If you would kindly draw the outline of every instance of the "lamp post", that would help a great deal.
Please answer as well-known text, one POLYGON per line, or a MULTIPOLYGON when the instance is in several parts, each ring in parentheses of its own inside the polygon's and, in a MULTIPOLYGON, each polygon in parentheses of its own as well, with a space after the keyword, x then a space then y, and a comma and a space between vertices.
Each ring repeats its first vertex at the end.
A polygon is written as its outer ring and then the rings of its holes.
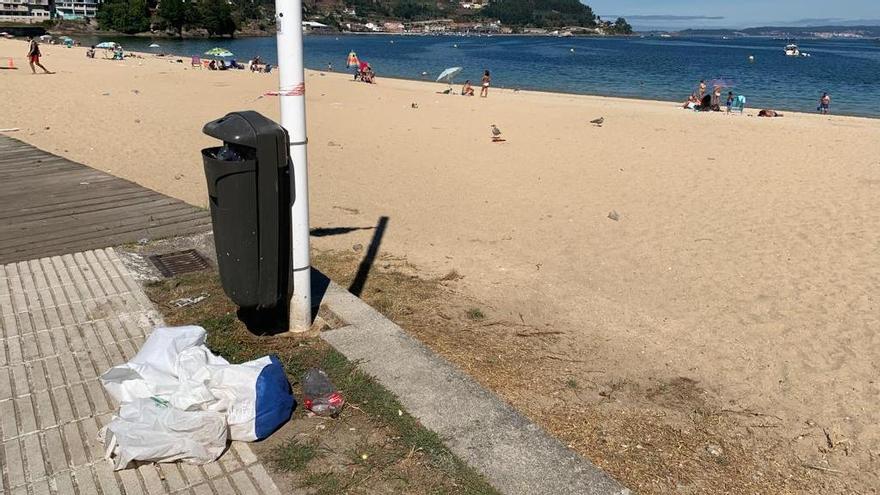
POLYGON ((302 20, 302 0, 276 0, 276 19, 279 78, 279 97, 281 104, 281 124, 288 132, 290 139, 290 157, 292 161, 291 179, 293 183, 292 189, 295 193, 295 201, 291 208, 293 289, 289 312, 289 329, 293 332, 304 332, 310 328, 312 319, 310 265, 307 143, 305 109, 305 93, 303 59, 302 20))

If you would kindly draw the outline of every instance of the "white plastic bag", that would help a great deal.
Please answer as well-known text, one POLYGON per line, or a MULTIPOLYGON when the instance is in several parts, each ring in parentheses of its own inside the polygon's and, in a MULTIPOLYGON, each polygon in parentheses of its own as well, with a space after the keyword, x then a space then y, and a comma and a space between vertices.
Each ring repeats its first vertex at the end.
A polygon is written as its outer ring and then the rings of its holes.
POLYGON ((114 459, 114 469, 123 469, 132 460, 163 462, 171 462, 181 460, 199 464, 210 462, 218 458, 225 449, 227 441, 227 428, 225 416, 221 413, 206 411, 181 411, 158 399, 135 399, 134 401, 122 403, 119 414, 105 428, 103 432, 106 456, 114 459))
POLYGON ((204 345, 206 333, 200 326, 156 328, 136 356, 128 363, 112 368, 99 377, 105 388, 122 406, 119 416, 106 429, 115 436, 115 445, 108 444, 108 455, 117 455, 116 467, 121 470, 130 460, 166 462, 182 459, 204 462, 214 459, 223 452, 215 448, 218 439, 213 417, 222 418, 224 429, 223 444, 227 435, 233 440, 252 441, 268 436, 289 419, 295 403, 283 368, 275 356, 268 356, 235 366, 215 355, 204 345), (198 431, 198 421, 192 418, 205 418, 204 431, 198 431), (156 436, 148 435, 152 428, 156 436))

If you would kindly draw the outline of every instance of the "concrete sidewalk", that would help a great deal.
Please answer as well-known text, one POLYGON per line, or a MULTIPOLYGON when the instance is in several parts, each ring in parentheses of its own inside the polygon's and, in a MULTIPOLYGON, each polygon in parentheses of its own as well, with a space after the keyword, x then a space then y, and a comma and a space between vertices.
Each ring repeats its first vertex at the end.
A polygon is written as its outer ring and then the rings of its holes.
POLYGON ((132 359, 152 328, 162 324, 162 318, 111 248, 8 264, 0 268, 0 460, 0 494, 40 494, 121 495, 181 493, 194 494, 279 494, 277 487, 246 444, 234 442, 218 462, 200 466, 183 463, 150 465, 114 472, 97 439, 98 430, 108 422, 116 407, 99 382, 98 376, 112 366, 132 359))

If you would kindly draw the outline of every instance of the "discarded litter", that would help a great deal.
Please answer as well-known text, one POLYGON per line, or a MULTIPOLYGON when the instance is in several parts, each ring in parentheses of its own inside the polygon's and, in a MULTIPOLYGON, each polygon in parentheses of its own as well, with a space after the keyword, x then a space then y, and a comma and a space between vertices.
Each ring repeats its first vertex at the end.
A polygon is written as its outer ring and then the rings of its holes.
POLYGON ((305 374, 302 381, 303 385, 303 399, 305 407, 317 415, 334 416, 338 414, 342 409, 344 405, 344 398, 336 389, 330 380, 325 371, 317 368, 310 368, 305 374))
POLYGON ((203 301, 208 298, 208 294, 203 293, 197 296, 181 298, 169 302, 178 308, 190 306, 197 304, 203 301))
POLYGON ((608 215, 608 218, 614 221, 619 221, 620 217, 620 216, 616 210, 612 210, 608 215))
POLYGON ((132 460, 154 462, 171 462, 179 460, 200 464, 216 460, 225 449, 227 440, 253 441, 265 438, 290 419, 295 401, 281 363, 272 355, 234 366, 205 347, 206 331, 198 326, 155 328, 132 361, 112 368, 100 376, 100 381, 109 394, 120 404, 120 411, 99 434, 104 443, 106 457, 113 458, 115 470, 123 469, 132 460))

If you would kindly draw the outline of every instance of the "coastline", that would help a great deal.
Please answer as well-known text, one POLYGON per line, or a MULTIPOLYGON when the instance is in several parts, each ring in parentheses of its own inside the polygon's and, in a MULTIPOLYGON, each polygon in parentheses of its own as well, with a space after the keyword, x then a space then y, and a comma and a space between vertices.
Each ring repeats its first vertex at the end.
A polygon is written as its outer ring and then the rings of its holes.
MULTIPOLYGON (((560 84, 538 78, 533 80, 535 84, 497 84, 499 88, 515 88, 536 92, 599 96, 615 98, 655 101, 667 101, 671 103, 679 104, 683 102, 690 90, 690 81, 675 80, 664 85, 655 85, 644 94, 637 87, 618 84, 614 82, 605 88, 591 83, 574 85, 560 84)), ((749 104, 757 110, 765 108, 783 112, 811 113, 811 101, 795 97, 791 98, 764 92, 760 86, 742 90, 749 98, 749 104)), ((874 104, 857 105, 850 97, 831 107, 832 111, 839 115, 873 119, 880 118, 880 110, 874 104)), ((189 41, 202 48, 186 54, 188 43, 179 44, 175 38, 168 38, 168 44, 162 43, 163 47, 171 53, 179 52, 181 57, 188 57, 206 49, 204 45, 215 42, 210 39, 200 40, 196 38, 189 41)), ((236 44, 227 45, 240 55, 267 51, 267 45, 271 43, 272 37, 255 37, 250 39, 262 41, 245 41, 249 38, 240 38, 245 49, 241 52, 235 49, 236 44), (252 50, 252 46, 258 46, 257 50, 252 50)), ((400 79, 426 82, 415 72, 410 71, 396 63, 391 66, 398 75, 388 75, 382 69, 382 64, 379 64, 379 78, 400 79)), ((312 45, 318 54, 322 45, 333 44, 334 36, 314 35, 313 38, 323 38, 329 41, 315 40, 312 45)), ((317 71, 322 71, 325 65, 307 54, 307 67, 317 71)), ((135 46, 140 46, 138 40, 146 38, 133 38, 127 43, 123 38, 118 40, 126 46, 130 43, 135 46)), ((386 33, 363 33, 375 37, 386 39, 394 36, 386 33)), ((523 43, 534 36, 504 35, 514 38, 521 38, 523 43)), ((602 39, 611 42, 622 37, 592 37, 596 40, 602 39)), ((516 77, 506 74, 506 81, 516 81, 516 77)), ((804 87, 798 92, 790 95, 805 94, 804 87)), ((557 39, 553 37, 535 36, 533 38, 557 39)), ((224 46, 224 40, 216 39, 217 44, 224 46)), ((439 40, 427 42, 430 44, 446 42, 439 40)), ((144 43, 140 51, 146 51, 144 43)), ((444 35, 431 38, 446 38, 444 35)), ((94 37, 91 42, 102 38, 94 37)), ((498 79, 495 83, 501 83, 502 79, 498 79)), ((351 43, 359 43, 356 39, 351 43)), ((532 81, 529 77, 524 81, 532 81)), ((231 43, 227 38, 225 43, 231 43)), ((345 70, 341 65, 337 67, 345 70)), ((422 36, 410 35, 419 38, 422 36)), ((270 56, 269 61, 274 63, 270 56)), ((835 90, 831 88, 832 95, 835 90)))

